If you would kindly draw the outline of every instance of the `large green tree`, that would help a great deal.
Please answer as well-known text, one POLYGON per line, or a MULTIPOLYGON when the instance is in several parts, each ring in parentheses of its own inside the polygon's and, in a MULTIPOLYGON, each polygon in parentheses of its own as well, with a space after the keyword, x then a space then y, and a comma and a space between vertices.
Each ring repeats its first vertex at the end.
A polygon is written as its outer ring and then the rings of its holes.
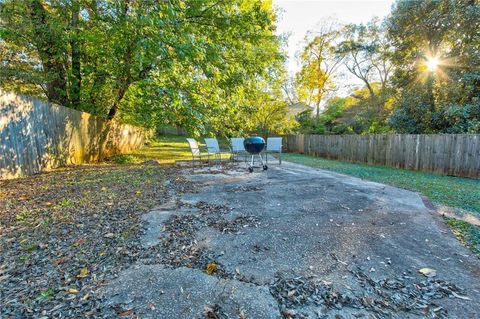
POLYGON ((394 86, 398 93, 393 114, 389 122, 397 131, 408 133, 426 133, 443 132, 447 133, 480 132, 480 32, 480 2, 476 0, 446 0, 412 1, 398 0, 395 5, 387 21, 389 36, 395 49, 392 61, 395 66, 394 86))
POLYGON ((385 133, 391 130, 387 124, 387 119, 390 113, 392 104, 392 98, 385 100, 380 93, 381 87, 380 83, 373 83, 370 88, 366 86, 360 89, 354 90, 348 97, 334 97, 327 100, 323 109, 318 118, 312 118, 308 112, 301 114, 298 118, 300 125, 300 130, 305 133, 326 134, 356 134, 385 133), (372 88, 374 96, 372 98, 370 90, 372 88))
POLYGON ((378 83, 381 89, 376 91, 381 93, 386 90, 393 68, 390 60, 392 53, 391 45, 385 34, 385 29, 381 22, 378 18, 374 18, 369 22, 365 24, 349 24, 344 27, 342 37, 344 38, 340 43, 336 50, 343 58, 343 63, 350 74, 362 81, 372 98, 376 96, 377 92, 373 89, 374 83, 378 83))
POLYGON ((310 31, 305 38, 306 45, 301 51, 299 55, 301 65, 301 69, 296 73, 296 85, 298 96, 300 101, 315 108, 316 110, 316 117, 318 118, 320 111, 320 105, 330 93, 335 91, 337 87, 334 78, 339 67, 343 59, 342 55, 337 54, 336 49, 341 33, 341 27, 334 21, 325 21, 314 31, 310 31))
POLYGON ((257 79, 265 78, 280 67, 279 39, 274 35, 275 15, 270 1, 250 0, 173 0, 166 1, 98 0, 5 0, 0 2, 0 57, 3 67, 0 76, 0 83, 3 87, 46 97, 50 101, 108 118, 120 117, 125 121, 150 127, 160 124, 174 123, 199 131, 228 126, 228 116, 234 114, 244 105, 243 86, 257 79))

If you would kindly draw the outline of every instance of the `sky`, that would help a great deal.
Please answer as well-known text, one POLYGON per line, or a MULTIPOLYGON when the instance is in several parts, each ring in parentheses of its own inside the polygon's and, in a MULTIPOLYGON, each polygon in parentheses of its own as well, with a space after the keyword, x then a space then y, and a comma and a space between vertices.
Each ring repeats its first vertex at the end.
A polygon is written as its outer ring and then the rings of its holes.
POLYGON ((288 41, 288 51, 289 59, 287 65, 288 72, 293 74, 300 68, 295 59, 295 54, 301 48, 303 39, 307 31, 311 30, 315 30, 315 26, 323 19, 330 17, 337 19, 340 23, 358 23, 367 22, 376 16, 382 18, 389 14, 393 0, 314 0, 308 1, 302 0, 273 0, 274 6, 280 9, 279 20, 277 26, 277 34, 290 34, 288 41))

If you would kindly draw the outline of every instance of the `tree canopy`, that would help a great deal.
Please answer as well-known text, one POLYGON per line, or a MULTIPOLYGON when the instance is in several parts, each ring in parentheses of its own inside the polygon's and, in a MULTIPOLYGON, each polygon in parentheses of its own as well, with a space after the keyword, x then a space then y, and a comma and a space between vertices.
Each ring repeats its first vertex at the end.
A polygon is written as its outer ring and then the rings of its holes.
POLYGON ((327 19, 306 35, 304 47, 299 50, 298 57, 301 67, 295 76, 287 76, 283 66, 282 38, 275 34, 276 14, 270 0, 16 0, 0 0, 0 87, 46 98, 50 101, 103 117, 150 128, 165 125, 183 126, 193 134, 217 134, 226 135, 255 132, 265 134, 290 132, 296 125, 287 116, 289 103, 301 102, 316 109, 298 116, 301 131, 323 133, 375 133, 393 131, 403 133, 449 133, 480 132, 480 5, 478 0, 433 0, 419 1, 397 0, 385 20, 374 19, 368 23, 343 25, 327 19))
POLYGON ((0 85, 9 89, 45 97, 50 101, 107 118, 117 117, 129 123, 150 127, 162 124, 182 125, 195 132, 205 132, 219 130, 238 130, 245 126, 236 115, 240 108, 250 105, 248 92, 264 89, 265 85, 257 86, 258 81, 268 82, 282 67, 282 55, 279 48, 279 40, 275 35, 275 14, 270 1, 248 0, 182 0, 160 1, 100 0, 4 0, 0 2, 0 57, 2 65, 0 85))
POLYGON ((299 97, 305 104, 314 106, 316 110, 316 116, 319 116, 320 105, 324 100, 328 94, 336 90, 336 85, 334 80, 334 76, 343 58, 341 55, 336 54, 336 42, 341 34, 336 21, 327 21, 320 25, 319 29, 309 33, 305 38, 306 44, 299 55, 301 65, 301 69, 296 75, 296 83, 299 97))
POLYGON ((390 16, 387 20, 388 35, 395 49, 392 59, 395 69, 393 84, 397 90, 397 98, 390 124, 397 132, 412 133, 429 133, 440 132, 447 133, 480 132, 480 32, 480 5, 478 1, 472 0, 451 1, 443 0, 441 1, 425 1, 419 2, 397 1, 390 16), (430 65, 432 61, 436 61, 434 66, 430 65))
MULTIPOLYGON (((363 83, 349 90, 349 96, 326 98, 323 109, 315 121, 302 116, 300 120, 302 130, 320 133, 375 133, 391 131, 402 133, 480 133, 480 27, 480 4, 478 0, 436 0, 420 1, 396 0, 389 16, 382 21, 375 18, 369 23, 338 26, 331 32, 334 36, 328 39, 328 43, 336 43, 324 57, 330 64, 342 61, 343 66, 335 69, 330 79, 339 78, 340 73, 363 83)), ((302 69, 297 75, 300 83, 313 83, 311 92, 321 92, 325 84, 320 82, 314 83, 310 79, 322 79, 324 72, 310 73, 312 63, 304 64, 305 52, 309 52, 320 40, 316 38, 306 43, 301 55, 302 69)), ((330 81, 330 87, 348 87, 349 81, 342 77, 342 82, 330 81)), ((313 105, 305 95, 297 94, 302 102, 313 105)), ((311 32, 322 35, 324 26, 311 32)), ((302 92, 305 87, 299 87, 297 91, 302 92)))

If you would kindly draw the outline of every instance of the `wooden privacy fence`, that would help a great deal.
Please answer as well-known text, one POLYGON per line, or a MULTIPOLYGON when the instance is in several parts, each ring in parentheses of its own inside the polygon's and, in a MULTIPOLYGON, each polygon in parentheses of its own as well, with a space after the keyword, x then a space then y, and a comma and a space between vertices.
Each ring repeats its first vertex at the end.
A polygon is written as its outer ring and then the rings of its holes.
POLYGON ((167 126, 163 126, 156 129, 158 135, 173 135, 186 136, 187 134, 186 130, 182 127, 167 126))
POLYGON ((441 174, 468 177, 480 177, 480 134, 434 134, 430 135, 390 134, 381 134, 377 135, 290 135, 285 137, 284 144, 285 151, 299 153, 331 159, 353 162, 381 165, 414 170, 434 172, 441 174))
POLYGON ((71 164, 79 164, 97 161, 109 156, 137 148, 144 144, 145 136, 145 131, 139 128, 111 121, 107 121, 83 112, 45 102, 41 100, 11 93, 7 93, 0 90, 0 179, 13 178, 29 175, 53 168, 71 164))

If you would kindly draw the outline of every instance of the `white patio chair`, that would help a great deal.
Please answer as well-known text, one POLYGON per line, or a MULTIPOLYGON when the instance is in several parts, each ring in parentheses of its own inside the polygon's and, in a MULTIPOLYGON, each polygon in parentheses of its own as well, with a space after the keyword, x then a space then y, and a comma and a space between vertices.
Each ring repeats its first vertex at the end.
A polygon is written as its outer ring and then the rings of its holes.
POLYGON ((280 166, 281 164, 282 142, 282 137, 269 137, 271 138, 267 138, 267 144, 265 154, 266 152, 266 160, 268 164, 268 154, 278 154, 279 164, 280 166))
POLYGON ((246 161, 248 153, 247 152, 245 149, 244 144, 244 138, 230 138, 231 149, 232 159, 233 160, 240 155, 244 157, 244 161, 246 161))
POLYGON ((186 138, 187 141, 189 145, 192 155, 192 164, 194 167, 195 163, 195 158, 198 158, 200 164, 203 158, 207 158, 207 161, 210 161, 210 155, 207 151, 207 153, 203 153, 196 140, 192 138, 186 138))
POLYGON ((208 153, 214 157, 214 158, 219 160, 220 163, 222 159, 222 155, 230 153, 221 151, 218 141, 216 138, 205 138, 204 140, 206 145, 207 151, 208 153))

